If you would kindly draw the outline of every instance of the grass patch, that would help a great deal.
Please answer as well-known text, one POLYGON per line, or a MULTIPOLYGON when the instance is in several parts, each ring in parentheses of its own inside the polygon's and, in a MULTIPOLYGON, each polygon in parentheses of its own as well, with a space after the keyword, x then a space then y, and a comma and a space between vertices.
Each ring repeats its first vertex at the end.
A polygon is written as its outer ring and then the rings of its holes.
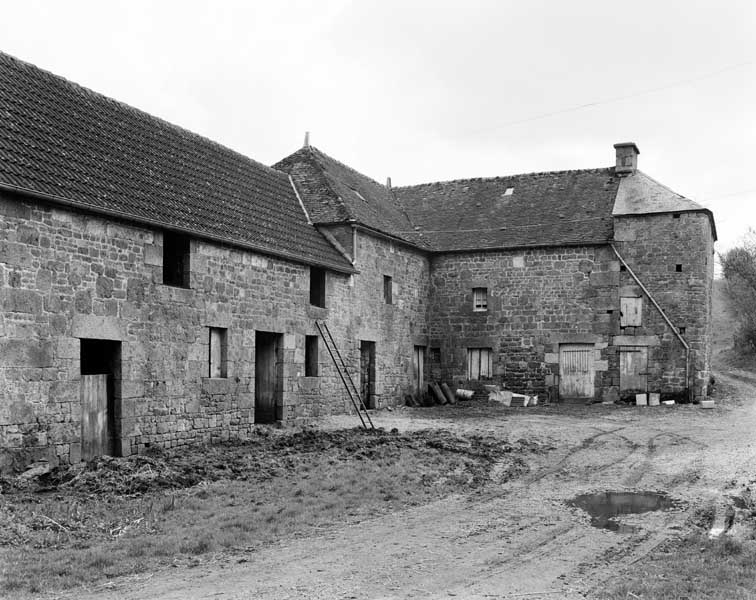
POLYGON ((711 541, 703 532, 696 532, 683 538, 667 541, 648 557, 633 567, 632 571, 623 575, 623 581, 614 583, 595 597, 604 600, 624 600, 638 598, 660 600, 743 600, 756 598, 756 540, 738 541, 726 535, 711 541))
POLYGON ((187 564, 217 552, 260 547, 286 536, 302 535, 319 528, 426 503, 453 493, 467 492, 486 484, 493 464, 505 461, 512 476, 525 468, 518 454, 525 450, 486 436, 457 436, 443 429, 402 434, 382 431, 368 432, 356 429, 331 432, 306 431, 295 433, 267 432, 245 443, 182 449, 172 454, 96 460, 82 469, 61 470, 40 478, 32 489, 17 488, 17 483, 5 480, 0 498, 0 544, 7 550, 0 577, 0 591, 12 594, 45 592, 100 582, 113 577, 135 574, 177 562, 187 564))

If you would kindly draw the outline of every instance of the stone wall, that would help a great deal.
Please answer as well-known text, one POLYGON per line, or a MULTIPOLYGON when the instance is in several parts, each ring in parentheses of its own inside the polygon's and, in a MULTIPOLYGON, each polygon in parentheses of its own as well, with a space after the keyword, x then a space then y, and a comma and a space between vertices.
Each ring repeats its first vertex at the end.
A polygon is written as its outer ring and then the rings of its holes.
POLYGON ((480 388, 481 383, 467 380, 467 348, 491 348, 493 352, 491 383, 499 383, 516 392, 544 394, 557 385, 559 344, 586 343, 595 345, 596 394, 599 398, 615 384, 608 371, 609 337, 616 329, 617 287, 619 280, 619 263, 608 247, 559 247, 512 251, 456 253, 433 256, 431 263, 430 346, 440 348, 440 365, 438 371, 443 379, 458 385, 480 388), (487 311, 475 311, 473 307, 473 288, 488 288, 487 311))
MULTIPOLYGON (((616 246, 630 268, 653 296, 676 328, 684 328, 682 335, 691 348, 690 381, 696 401, 706 396, 710 371, 711 307, 714 262, 713 239, 710 221, 706 214, 697 211, 681 213, 637 216, 624 216, 615 218, 615 234, 616 246)), ((657 336, 662 342, 651 350, 649 358, 649 386, 663 393, 683 392, 688 386, 685 381, 685 358, 683 346, 655 308, 643 297, 643 326, 624 332, 630 336, 657 336)), ((628 271, 622 271, 621 275, 622 295, 641 295, 641 291, 628 271)))
MULTIPOLYGON (((401 403, 403 396, 413 390, 412 352, 415 346, 427 347, 428 339, 429 264, 426 255, 408 246, 379 235, 359 230, 357 236, 357 259, 355 266, 359 273, 353 277, 351 288, 336 295, 347 300, 332 313, 329 323, 345 341, 344 350, 356 374, 359 370, 361 341, 375 342, 376 362, 376 378, 375 395, 371 403, 375 408, 401 403), (392 278, 392 302, 387 304, 384 297, 384 275, 392 278)), ((351 227, 330 228, 331 233, 353 252, 351 227)), ((354 379, 358 385, 359 376, 354 379)))
POLYGON ((366 258, 357 276, 327 272, 325 309, 309 305, 309 266, 199 240, 191 240, 190 288, 162 285, 162 232, 51 206, 3 193, 0 199, 0 435, 0 469, 5 470, 44 458, 54 463, 76 461, 81 457, 80 339, 120 341, 120 371, 117 383, 117 453, 136 453, 153 444, 169 447, 190 443, 217 441, 248 434, 255 423, 255 331, 282 333, 283 372, 282 421, 294 422, 349 409, 345 393, 324 347, 320 344, 318 377, 304 377, 305 335, 316 335, 315 319, 326 319, 354 374, 358 371, 360 338, 377 341, 378 383, 376 402, 380 406, 401 402, 413 344, 423 340, 427 311, 427 261, 421 254, 407 249, 391 250, 391 244, 365 235, 361 239, 366 258), (227 328, 227 378, 209 378, 209 327, 227 328), (396 286, 393 306, 383 306, 383 273, 393 273, 396 286))

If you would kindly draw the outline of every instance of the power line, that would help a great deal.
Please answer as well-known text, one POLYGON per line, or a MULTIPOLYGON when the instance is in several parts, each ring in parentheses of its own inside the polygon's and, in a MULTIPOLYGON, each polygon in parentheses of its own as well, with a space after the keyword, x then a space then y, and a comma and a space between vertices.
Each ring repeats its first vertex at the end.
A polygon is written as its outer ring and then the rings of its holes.
POLYGON ((753 65, 754 61, 751 60, 727 66, 717 70, 692 78, 677 81, 661 86, 644 90, 621 96, 618 96, 574 106, 517 120, 511 121, 488 127, 460 132, 466 134, 471 134, 497 130, 507 127, 544 119, 554 116, 585 109, 601 105, 619 102, 625 100, 650 94, 695 82, 711 78, 726 72, 748 66, 753 65))

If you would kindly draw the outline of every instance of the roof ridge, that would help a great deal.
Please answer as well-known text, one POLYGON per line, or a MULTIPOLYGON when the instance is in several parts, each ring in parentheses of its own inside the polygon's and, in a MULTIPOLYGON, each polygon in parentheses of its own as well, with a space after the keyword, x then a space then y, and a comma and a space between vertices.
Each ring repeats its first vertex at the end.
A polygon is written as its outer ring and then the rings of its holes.
POLYGON ((522 173, 516 174, 499 176, 466 178, 428 182, 403 186, 395 186, 394 189, 401 190, 441 184, 448 184, 497 181, 504 181, 518 178, 543 176, 550 175, 562 175, 570 173, 581 173, 611 171, 614 167, 601 167, 585 169, 573 169, 554 171, 546 171, 522 173))
POLYGON ((305 148, 310 150, 313 154, 317 153, 330 160, 334 162, 353 173, 365 178, 369 180, 377 185, 385 188, 386 186, 369 176, 344 163, 324 152, 318 148, 312 145, 305 147, 305 148))
POLYGON ((47 77, 60 82, 72 89, 116 105, 152 122, 168 127, 181 134, 186 134, 222 150, 233 154, 240 158, 266 170, 277 176, 285 175, 284 173, 218 142, 210 138, 180 126, 167 120, 149 113, 143 110, 82 85, 46 69, 7 53, 0 51, 0 59, 8 59, 22 68, 34 70, 47 77))
POLYGON ((355 221, 357 220, 355 215, 349 206, 341 196, 336 191, 333 187, 331 181, 332 178, 323 164, 318 155, 318 152, 329 159, 332 158, 319 151, 314 146, 307 146, 302 148, 310 154, 320 170, 323 176, 323 180, 328 187, 331 194, 336 198, 338 203, 344 210, 349 219, 355 221))

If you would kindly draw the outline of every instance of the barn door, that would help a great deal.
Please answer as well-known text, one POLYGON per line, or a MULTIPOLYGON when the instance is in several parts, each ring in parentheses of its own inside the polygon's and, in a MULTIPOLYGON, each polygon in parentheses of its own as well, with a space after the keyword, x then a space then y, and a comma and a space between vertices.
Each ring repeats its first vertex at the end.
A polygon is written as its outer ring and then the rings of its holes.
POLYGON ((594 346, 590 344, 566 344, 560 346, 559 363, 559 391, 561 399, 588 399, 594 397, 594 346))
POLYGON ((623 398, 631 397, 638 393, 646 393, 647 389, 647 375, 648 355, 646 347, 628 347, 620 349, 620 397, 623 398))
POLYGON ((255 362, 255 423, 272 423, 283 417, 280 399, 282 393, 282 378, 283 372, 281 360, 281 334, 257 331, 255 338, 256 349, 255 362))
POLYGON ((422 346, 415 346, 413 354, 413 375, 415 386, 415 391, 417 397, 421 397, 424 391, 424 366, 425 348, 422 346))
POLYGON ((108 423, 108 374, 97 374, 95 375, 82 375, 80 392, 81 402, 81 440, 82 444, 81 451, 82 460, 87 461, 106 454, 110 454, 108 423))

